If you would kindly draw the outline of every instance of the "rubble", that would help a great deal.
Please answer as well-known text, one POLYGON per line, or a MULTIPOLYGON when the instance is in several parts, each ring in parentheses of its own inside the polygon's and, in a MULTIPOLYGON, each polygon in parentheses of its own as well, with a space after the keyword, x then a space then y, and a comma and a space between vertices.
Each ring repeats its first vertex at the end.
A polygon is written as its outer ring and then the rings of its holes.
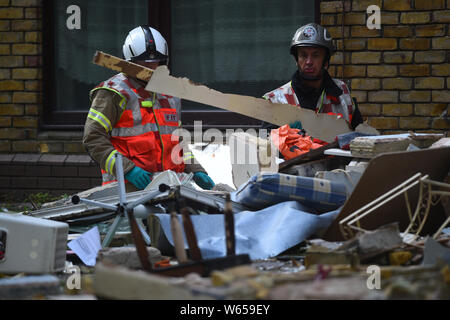
POLYGON ((13 299, 27 300, 32 299, 38 299, 46 296, 47 295, 54 295, 62 293, 63 291, 58 277, 51 275, 37 275, 33 276, 19 276, 7 278, 0 278, 0 300, 13 299))
MULTIPOLYGON (((42 276, 19 274, 13 276, 0 274, 0 299, 35 299, 64 300, 87 299, 223 300, 348 299, 356 300, 377 299, 450 299, 450 240, 448 234, 448 216, 434 197, 428 215, 408 213, 404 197, 388 201, 378 210, 363 217, 351 215, 417 173, 424 182, 434 181, 430 194, 439 195, 444 205, 448 184, 444 180, 448 173, 449 147, 428 148, 436 136, 407 135, 409 140, 416 140, 419 150, 374 154, 369 158, 326 155, 327 151, 311 150, 316 155, 303 155, 297 164, 283 166, 283 173, 264 172, 262 161, 242 170, 254 176, 241 175, 237 190, 225 183, 214 191, 202 191, 187 185, 189 176, 178 177, 172 173, 159 176, 153 187, 143 191, 125 193, 128 204, 140 204, 130 207, 141 229, 132 229, 125 215, 110 243, 99 251, 94 266, 87 266, 70 251, 66 251, 66 266, 64 270, 41 270, 42 276), (179 252, 185 252, 184 257, 176 256, 170 214, 178 223, 179 252), (345 237, 337 224, 348 217, 359 219, 352 224, 353 232, 345 237), (173 184, 163 191, 157 188, 164 183, 173 184), (421 229, 414 225, 415 220, 426 226, 421 229), (399 163, 409 163, 405 168, 395 167, 399 163), (147 258, 143 257, 141 248, 145 248, 147 258), (147 259, 148 267, 144 266, 143 259, 147 259)), ((69 233, 65 241, 59 240, 63 246, 96 225, 104 240, 118 214, 116 210, 121 201, 116 186, 88 190, 78 195, 94 202, 73 204, 66 199, 32 212, 28 218, 68 224, 69 233), (95 202, 107 204, 103 209, 96 206, 95 202)), ((268 154, 268 145, 258 138, 246 141, 244 134, 235 138, 261 160, 261 151, 273 162, 274 154, 268 154)), ((8 255, 9 235, 0 227, 0 259, 8 255)), ((412 210, 420 198, 415 191, 407 195, 412 210)), ((240 169, 234 165, 233 172, 240 169)))
MULTIPOLYGON (((134 246, 127 246, 125 247, 118 247, 104 248, 100 250, 97 256, 97 262, 112 264, 116 265, 120 265, 130 269, 140 269, 142 266, 134 246)), ((151 247, 146 247, 149 255, 150 262, 153 264, 163 259, 161 253, 157 248, 151 247)))
POLYGON ((432 238, 427 238, 425 242, 424 254, 423 263, 425 265, 435 265, 441 263, 445 264, 450 265, 450 248, 441 245, 432 238))
POLYGON ((198 299, 202 300, 215 298, 205 293, 197 293, 189 288, 186 282, 182 282, 177 279, 172 279, 151 274, 141 271, 133 271, 120 266, 109 266, 99 263, 96 267, 94 282, 94 289, 95 295, 102 298, 126 300, 191 300, 198 299))
POLYGON ((410 133, 408 134, 385 135, 362 137, 357 137, 350 142, 351 155, 355 157, 366 158, 371 158, 379 154, 387 152, 402 151, 406 150, 410 144, 416 145, 418 149, 431 147, 430 146, 444 136, 441 134, 418 134, 410 133))

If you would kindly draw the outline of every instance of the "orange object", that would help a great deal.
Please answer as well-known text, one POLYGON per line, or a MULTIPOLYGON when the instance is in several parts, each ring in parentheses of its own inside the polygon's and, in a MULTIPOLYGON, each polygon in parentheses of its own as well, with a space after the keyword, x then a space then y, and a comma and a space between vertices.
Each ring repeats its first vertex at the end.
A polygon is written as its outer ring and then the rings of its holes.
POLYGON ((324 145, 319 143, 314 142, 310 136, 303 134, 301 130, 292 128, 288 124, 271 131, 271 139, 274 144, 279 150, 286 160, 288 160, 310 151, 311 149, 315 149, 324 145))
POLYGON ((164 259, 159 261, 154 264, 154 268, 169 267, 170 265, 170 260, 168 259, 164 259))

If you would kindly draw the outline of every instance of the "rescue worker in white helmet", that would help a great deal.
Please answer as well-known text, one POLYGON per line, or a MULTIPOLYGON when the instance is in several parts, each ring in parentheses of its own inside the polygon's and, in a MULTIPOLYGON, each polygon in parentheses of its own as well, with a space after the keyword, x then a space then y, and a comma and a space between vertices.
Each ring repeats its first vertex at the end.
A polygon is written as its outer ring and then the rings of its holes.
MULTIPOLYGON (((304 108, 316 111, 318 113, 324 113, 335 114, 344 118, 354 130, 358 124, 363 122, 362 117, 356 105, 350 96, 350 92, 347 86, 343 81, 331 78, 327 70, 331 57, 335 50, 331 37, 328 31, 320 25, 314 23, 310 23, 299 28, 295 33, 291 41, 290 52, 292 54, 297 65, 297 69, 289 82, 278 88, 265 94, 262 96, 272 102, 295 105, 304 108)), ((300 121, 293 121, 290 125, 291 128, 302 129, 302 125, 300 121)), ((277 127, 264 122, 262 126, 268 129, 273 129, 277 127)))
MULTIPOLYGON (((172 134, 180 126, 181 102, 179 98, 162 94, 152 93, 145 90, 146 83, 138 79, 120 73, 101 83, 90 92, 91 105, 84 128, 83 144, 90 155, 101 167, 103 186, 116 180, 115 154, 119 152, 122 156, 124 173, 126 181, 127 192, 144 189, 151 181, 153 173, 168 170, 179 172, 193 172, 195 182, 204 189, 212 189, 215 184, 200 164, 195 161, 191 152, 184 150, 178 153, 174 148, 179 144, 179 139, 173 139, 172 134)), ((159 31, 148 26, 139 26, 130 31, 124 43, 123 48, 124 59, 155 70, 160 64, 168 64, 169 53, 167 43, 159 31)))

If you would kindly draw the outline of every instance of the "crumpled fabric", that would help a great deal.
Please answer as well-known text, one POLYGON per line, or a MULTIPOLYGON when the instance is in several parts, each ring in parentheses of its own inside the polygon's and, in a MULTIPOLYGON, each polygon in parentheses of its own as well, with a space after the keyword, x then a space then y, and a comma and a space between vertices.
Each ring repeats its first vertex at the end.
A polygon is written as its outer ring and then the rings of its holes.
POLYGON ((324 145, 314 142, 310 136, 305 134, 302 130, 298 129, 292 128, 287 124, 271 131, 271 139, 274 145, 279 149, 280 153, 284 156, 285 160, 288 160, 310 151, 311 149, 315 149, 324 145))
MULTIPOLYGON (((269 258, 277 255, 314 235, 324 233, 340 212, 340 208, 320 215, 313 209, 303 205, 296 201, 287 201, 256 211, 245 211, 234 214, 235 224, 236 254, 248 254, 252 260, 269 258)), ((190 215, 195 230, 199 248, 204 259, 218 258, 226 255, 224 214, 212 214, 208 215, 190 215)), ((169 243, 173 246, 174 244, 170 228, 170 214, 155 214, 159 219, 163 231, 169 243)), ((188 248, 187 241, 185 236, 185 248, 188 248)), ((177 215, 181 222, 181 216, 177 215)))

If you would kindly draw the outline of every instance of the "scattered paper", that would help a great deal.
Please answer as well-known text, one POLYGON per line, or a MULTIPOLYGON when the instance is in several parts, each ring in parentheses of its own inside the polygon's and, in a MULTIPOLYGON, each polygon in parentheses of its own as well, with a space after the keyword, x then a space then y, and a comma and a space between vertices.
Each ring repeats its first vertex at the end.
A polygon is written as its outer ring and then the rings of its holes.
POLYGON ((75 252, 75 253, 82 261, 82 262, 88 266, 95 266, 96 262, 96 258, 98 253, 101 248, 100 236, 99 231, 97 225, 95 227, 84 233, 76 239, 68 243, 68 247, 75 252))

